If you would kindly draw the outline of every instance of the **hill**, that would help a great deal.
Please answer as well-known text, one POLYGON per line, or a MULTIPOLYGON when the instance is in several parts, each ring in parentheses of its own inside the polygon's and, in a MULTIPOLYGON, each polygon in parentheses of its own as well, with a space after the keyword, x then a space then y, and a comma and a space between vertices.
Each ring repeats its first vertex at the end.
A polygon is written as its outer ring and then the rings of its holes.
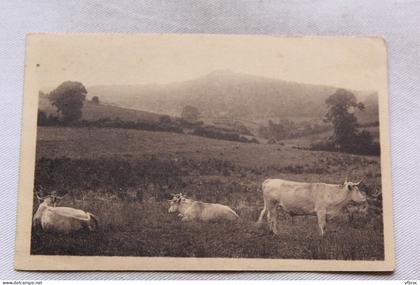
MULTIPOLYGON (((102 102, 113 103, 120 106, 164 114, 179 116, 184 106, 189 105, 197 107, 204 117, 219 118, 231 118, 264 122, 272 118, 317 121, 321 121, 326 111, 325 98, 334 93, 337 87, 305 84, 233 72, 229 70, 219 70, 198 78, 191 80, 166 84, 92 86, 88 87, 89 96, 99 96, 102 102)), ((364 123, 378 121, 377 99, 374 92, 352 90, 361 102, 366 102, 369 107, 365 112, 358 114, 360 122, 364 123)))

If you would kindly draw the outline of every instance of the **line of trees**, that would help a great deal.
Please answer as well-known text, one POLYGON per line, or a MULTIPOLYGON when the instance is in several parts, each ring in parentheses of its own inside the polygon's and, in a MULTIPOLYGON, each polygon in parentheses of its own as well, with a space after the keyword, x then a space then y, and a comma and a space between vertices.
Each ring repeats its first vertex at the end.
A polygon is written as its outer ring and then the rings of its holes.
POLYGON ((299 122, 295 122, 287 119, 283 119, 279 123, 275 123, 270 119, 267 126, 260 126, 258 131, 260 136, 271 141, 277 141, 279 140, 296 138, 326 131, 332 128, 327 124, 321 125, 316 123, 312 124, 313 123, 307 121, 299 122))

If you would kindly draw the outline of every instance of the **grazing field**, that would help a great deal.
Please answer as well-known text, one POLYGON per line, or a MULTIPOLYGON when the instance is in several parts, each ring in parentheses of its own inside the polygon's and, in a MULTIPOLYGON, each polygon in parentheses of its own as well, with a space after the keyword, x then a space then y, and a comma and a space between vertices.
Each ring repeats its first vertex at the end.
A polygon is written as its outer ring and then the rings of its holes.
POLYGON ((366 260, 384 259, 381 195, 375 199, 370 195, 381 188, 379 157, 373 157, 295 149, 287 146, 231 142, 181 134, 118 129, 72 128, 38 127, 35 187, 41 186, 45 189, 67 195, 60 205, 80 208, 99 216, 100 224, 98 232, 61 235, 34 230, 32 235, 31 254, 166 256, 225 257, 366 260), (357 180, 366 177, 361 189, 368 193, 369 209, 367 215, 356 213, 351 217, 344 215, 328 220, 326 236, 320 237, 316 217, 291 217, 284 215, 279 217, 280 235, 273 235, 266 225, 258 227, 254 224, 263 206, 260 184, 267 178, 282 178, 299 181, 310 182, 342 183, 347 176, 349 180, 357 180), (242 217, 239 223, 182 223, 177 215, 168 213, 170 193, 185 193, 191 198, 207 202, 215 202, 228 205, 242 217))

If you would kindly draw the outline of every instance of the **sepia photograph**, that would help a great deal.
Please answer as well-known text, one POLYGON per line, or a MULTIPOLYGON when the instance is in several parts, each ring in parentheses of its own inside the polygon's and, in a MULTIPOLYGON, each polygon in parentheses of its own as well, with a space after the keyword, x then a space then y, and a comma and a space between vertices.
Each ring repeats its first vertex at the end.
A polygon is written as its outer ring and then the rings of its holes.
POLYGON ((297 37, 218 35, 88 34, 31 34, 27 37, 19 199, 16 246, 16 270, 147 270, 342 271, 392 271, 394 267, 388 109, 386 45, 384 39, 372 37, 297 37))

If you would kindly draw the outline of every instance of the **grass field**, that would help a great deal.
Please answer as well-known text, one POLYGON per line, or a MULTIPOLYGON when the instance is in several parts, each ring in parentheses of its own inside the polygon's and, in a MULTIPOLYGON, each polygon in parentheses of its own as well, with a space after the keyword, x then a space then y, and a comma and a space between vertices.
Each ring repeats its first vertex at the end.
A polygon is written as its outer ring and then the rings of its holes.
POLYGON ((60 205, 81 208, 99 216, 100 224, 98 232, 63 235, 33 231, 31 249, 33 254, 106 255, 137 256, 255 257, 313 259, 374 260, 384 258, 383 243, 381 200, 369 197, 369 210, 367 215, 355 214, 351 223, 346 216, 328 220, 326 237, 320 238, 315 217, 280 217, 281 234, 275 236, 265 226, 259 228, 254 225, 263 206, 260 184, 267 178, 282 178, 299 181, 312 182, 342 183, 347 176, 350 181, 365 177, 364 190, 370 195, 376 189, 381 189, 379 158, 346 154, 301 150, 286 146, 230 142, 180 134, 142 131, 138 130, 39 127, 38 131, 37 148, 37 183, 50 191, 55 190, 62 194, 69 193, 60 205), (208 223, 182 223, 177 216, 167 213, 169 193, 182 192, 193 198, 207 202, 223 203, 233 208, 242 217, 238 224, 208 223))

